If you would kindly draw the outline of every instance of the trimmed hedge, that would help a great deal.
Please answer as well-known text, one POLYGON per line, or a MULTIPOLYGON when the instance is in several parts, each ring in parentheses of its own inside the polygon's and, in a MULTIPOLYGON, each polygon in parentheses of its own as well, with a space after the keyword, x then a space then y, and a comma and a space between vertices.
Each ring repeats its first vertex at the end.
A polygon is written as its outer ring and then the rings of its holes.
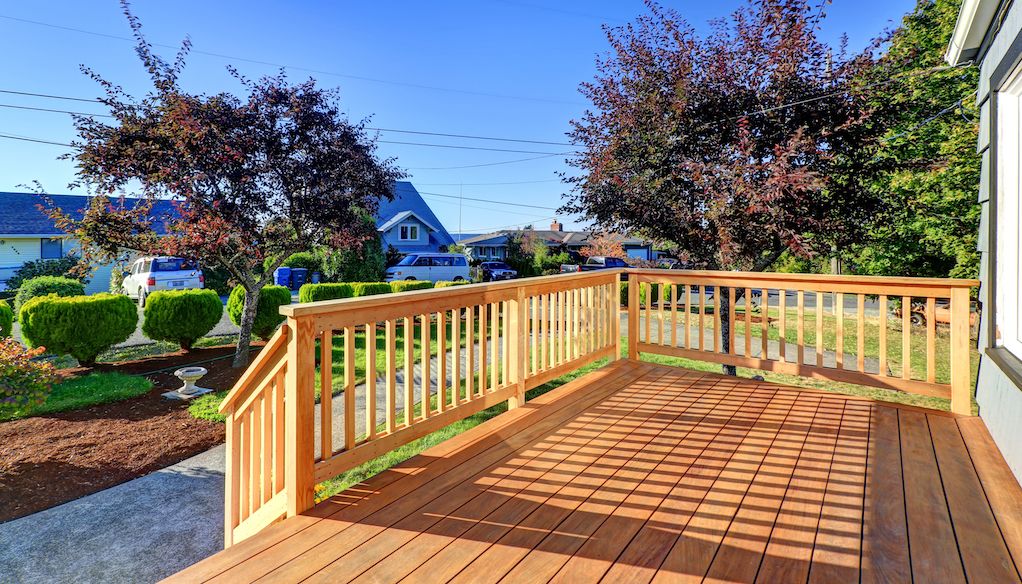
POLYGON ((392 289, 390 284, 385 282, 354 282, 349 284, 352 286, 355 297, 369 296, 374 295, 391 293, 392 289))
MULTIPOLYGON (((318 257, 313 252, 297 252, 288 257, 281 265, 281 267, 296 268, 303 268, 309 270, 310 276, 312 272, 322 272, 323 268, 322 263, 318 257)), ((275 261, 276 257, 268 257, 264 262, 264 270, 268 270, 270 265, 275 261)))
POLYGON ((471 284, 472 282, 469 280, 460 280, 456 281, 438 281, 434 282, 434 288, 440 288, 471 284))
POLYGON ((8 303, 4 300, 0 299, 0 338, 9 337, 11 334, 14 314, 12 309, 8 303))
POLYGON ((352 285, 347 283, 327 283, 313 284, 309 283, 301 286, 299 290, 299 302, 303 303, 327 300, 350 298, 354 296, 354 290, 352 285))
MULTIPOLYGON (((649 290, 652 294, 653 305, 659 302, 659 290, 660 284, 654 283, 650 283, 640 287, 639 297, 640 305, 645 305, 647 292, 649 290)), ((628 282, 620 282, 620 304, 623 308, 628 306, 628 282)), ((669 285, 664 289, 664 299, 666 303, 671 300, 671 289, 669 285)), ((680 297, 684 298, 686 284, 678 284, 678 293, 680 297)))
POLYGON ((22 337, 29 347, 45 347, 48 353, 72 355, 84 366, 92 366, 100 354, 111 347, 128 339, 136 329, 138 317, 136 304, 126 296, 103 293, 89 296, 60 297, 55 294, 31 298, 19 309, 22 337))
POLYGON ((32 298, 54 294, 61 297, 85 296, 85 288, 83 283, 77 280, 60 276, 38 276, 24 281, 19 288, 14 301, 14 312, 19 313, 22 306, 32 298))
POLYGON ((177 342, 183 350, 190 350, 195 341, 201 338, 214 328, 223 315, 223 306, 218 294, 212 290, 195 289, 197 290, 171 290, 154 292, 148 297, 144 311, 143 333, 150 339, 177 342))
MULTIPOLYGON (((283 286, 265 286, 261 290, 255 318, 251 332, 264 340, 268 340, 279 324, 283 322, 285 317, 279 313, 279 307, 290 304, 292 299, 290 290, 283 286)), ((232 291, 227 302, 227 311, 231 321, 236 325, 240 325, 244 305, 245 291, 242 286, 237 286, 232 291)))
POLYGON ((430 289, 434 287, 433 282, 426 280, 399 280, 390 282, 391 291, 396 293, 414 290, 430 289))

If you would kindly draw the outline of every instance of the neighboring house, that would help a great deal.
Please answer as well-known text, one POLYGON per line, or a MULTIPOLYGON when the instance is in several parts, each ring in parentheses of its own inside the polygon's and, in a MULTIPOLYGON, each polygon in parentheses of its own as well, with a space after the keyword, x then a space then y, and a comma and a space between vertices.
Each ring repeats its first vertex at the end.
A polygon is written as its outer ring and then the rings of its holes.
POLYGON ((1022 3, 1005 0, 964 0, 946 57, 953 66, 975 60, 981 68, 976 102, 980 105, 979 150, 983 158, 979 199, 982 211, 979 238, 982 315, 978 346, 982 353, 976 397, 982 417, 1016 477, 1022 482, 1022 305, 1022 275, 1019 264, 1022 259, 1022 205, 1019 161, 1022 154, 1022 3))
POLYGON ((380 233, 384 248, 391 246, 404 254, 415 252, 437 252, 446 251, 447 247, 456 243, 412 184, 405 181, 396 181, 393 200, 381 199, 376 221, 377 229, 380 233))
MULTIPOLYGON (((42 201, 38 195, 30 193, 14 193, 0 192, 0 289, 5 289, 7 280, 26 262, 42 259, 57 259, 72 253, 80 255, 77 241, 67 237, 39 207, 42 201)), ((55 204, 72 215, 80 215, 87 206, 89 198, 85 196, 69 195, 47 195, 55 204)), ((113 264, 98 266, 86 287, 86 293, 108 292, 113 264)), ((126 204, 131 205, 134 199, 127 199, 126 204)), ((172 209, 168 201, 166 210, 172 209)))
MULTIPOLYGON (((529 236, 541 240, 552 252, 565 251, 577 252, 587 245, 592 234, 587 232, 575 231, 565 231, 562 223, 554 221, 548 230, 527 230, 529 236)), ((467 248, 469 254, 473 259, 484 260, 495 260, 507 258, 507 236, 515 231, 501 231, 462 239, 459 243, 467 248)), ((656 255, 651 244, 641 239, 630 237, 621 237, 621 243, 628 257, 645 260, 654 260, 656 255)))

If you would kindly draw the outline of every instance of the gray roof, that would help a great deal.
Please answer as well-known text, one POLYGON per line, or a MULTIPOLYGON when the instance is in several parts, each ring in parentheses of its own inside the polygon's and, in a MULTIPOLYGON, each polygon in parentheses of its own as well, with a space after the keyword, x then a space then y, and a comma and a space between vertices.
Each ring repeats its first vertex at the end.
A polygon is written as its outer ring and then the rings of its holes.
POLYGON ((454 240, 435 215, 429 206, 411 183, 406 181, 395 181, 393 195, 393 200, 381 199, 376 216, 376 225, 378 229, 389 222, 396 216, 402 212, 409 211, 413 213, 425 223, 436 228, 435 232, 431 233, 431 238, 435 238, 439 245, 454 245, 454 240))
MULTIPOLYGON (((543 241, 549 246, 565 245, 571 247, 581 247, 587 245, 594 233, 581 231, 526 230, 528 234, 543 241)), ((483 234, 461 240, 460 243, 464 245, 505 245, 507 234, 517 232, 506 230, 487 234, 483 234)), ((622 236, 621 243, 625 246, 642 246, 650 244, 639 238, 622 236)))
MULTIPOLYGON (((40 207, 46 208, 46 202, 42 196, 32 193, 0 192, 0 236, 61 236, 66 234, 58 228, 40 207)), ((80 218, 92 197, 77 195, 46 195, 53 203, 71 216, 80 218)), ((155 203, 153 210, 153 218, 177 213, 171 201, 160 200, 155 203)), ((124 202, 129 208, 139 203, 139 199, 125 198, 124 202)), ((163 225, 161 221, 157 225, 157 231, 163 231, 163 225)))

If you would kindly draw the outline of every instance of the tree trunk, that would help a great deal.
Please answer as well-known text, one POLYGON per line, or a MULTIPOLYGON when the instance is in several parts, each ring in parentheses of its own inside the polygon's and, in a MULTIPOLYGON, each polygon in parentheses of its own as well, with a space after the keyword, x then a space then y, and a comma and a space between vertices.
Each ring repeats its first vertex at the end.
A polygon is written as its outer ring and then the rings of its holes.
POLYGON ((256 315, 260 293, 262 285, 257 285, 250 289, 245 289, 245 298, 240 325, 239 338, 233 364, 235 368, 248 366, 249 357, 251 337, 251 333, 256 315))

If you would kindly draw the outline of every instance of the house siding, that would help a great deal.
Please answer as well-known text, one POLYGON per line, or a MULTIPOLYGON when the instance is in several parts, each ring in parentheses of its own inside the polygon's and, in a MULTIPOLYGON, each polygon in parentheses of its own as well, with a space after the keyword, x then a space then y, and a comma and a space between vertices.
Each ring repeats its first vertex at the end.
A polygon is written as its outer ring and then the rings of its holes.
MULTIPOLYGON (((996 91, 1002 82, 1005 72, 1010 72, 1022 57, 1021 44, 1018 40, 1022 25, 1022 3, 1013 3, 1005 16, 996 35, 988 40, 988 46, 981 50, 980 76, 977 97, 980 114, 980 122, 977 149, 982 158, 981 181, 977 198, 981 205, 980 231, 977 248, 981 252, 980 271, 981 286, 980 296, 985 308, 982 313, 979 338, 979 350, 987 350, 993 337, 994 318, 992 278, 995 268, 991 260, 991 253, 995 247, 993 241, 995 226, 992 220, 991 210, 995 204, 996 167, 993 163, 995 154, 992 144, 996 139, 996 91)), ((1022 481, 1022 390, 994 360, 984 354, 980 364, 976 396, 981 416, 1017 479, 1022 481)))
MULTIPOLYGON (((6 288, 6 282, 24 263, 41 259, 41 237, 6 237, 0 236, 0 283, 6 288)), ((113 269, 113 264, 103 264, 96 267, 86 286, 86 294, 92 294, 108 291, 110 279, 113 269)), ((64 238, 62 249, 63 254, 74 253, 80 255, 79 246, 76 240, 64 238)))

